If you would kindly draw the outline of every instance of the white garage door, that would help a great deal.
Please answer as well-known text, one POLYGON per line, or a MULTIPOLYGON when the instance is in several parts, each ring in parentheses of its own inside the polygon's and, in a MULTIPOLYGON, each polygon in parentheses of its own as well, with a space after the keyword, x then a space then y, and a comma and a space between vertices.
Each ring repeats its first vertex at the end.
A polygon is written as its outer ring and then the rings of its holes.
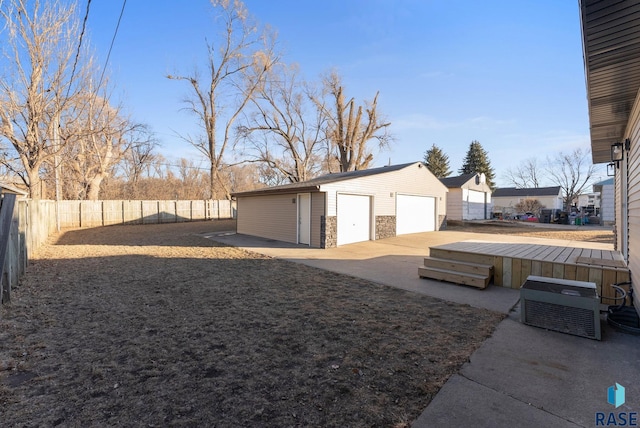
POLYGON ((472 220, 485 219, 485 194, 486 193, 472 190, 468 190, 467 197, 467 211, 464 220, 472 220))
POLYGON ((431 197, 421 196, 397 195, 396 204, 397 202, 396 219, 396 235, 424 232, 435 231, 435 198, 431 197))
POLYGON ((366 241, 370 239, 370 196, 338 194, 337 199, 337 245, 342 245, 357 242, 366 241))

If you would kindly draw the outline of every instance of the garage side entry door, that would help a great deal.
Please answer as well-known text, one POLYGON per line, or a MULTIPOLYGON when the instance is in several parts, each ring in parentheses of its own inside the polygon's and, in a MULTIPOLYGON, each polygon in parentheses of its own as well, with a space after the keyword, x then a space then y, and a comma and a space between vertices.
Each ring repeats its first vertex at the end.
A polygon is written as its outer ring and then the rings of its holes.
POLYGON ((434 231, 436 230, 435 215, 435 197, 402 195, 397 195, 396 202, 396 235, 434 231))
POLYGON ((370 197, 361 195, 337 194, 337 245, 343 245, 357 242, 366 241, 370 239, 371 210, 370 205, 370 197))

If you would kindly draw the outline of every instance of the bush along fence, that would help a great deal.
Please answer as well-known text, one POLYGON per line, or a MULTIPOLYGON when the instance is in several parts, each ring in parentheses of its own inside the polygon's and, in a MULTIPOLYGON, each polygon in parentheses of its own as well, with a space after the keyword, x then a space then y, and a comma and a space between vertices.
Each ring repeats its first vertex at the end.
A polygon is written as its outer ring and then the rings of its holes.
POLYGON ((231 219, 236 217, 236 202, 227 200, 159 201, 126 201, 122 200, 84 201, 16 200, 16 194, 2 193, 0 203, 0 290, 0 296, 2 303, 10 300, 11 289, 16 287, 34 251, 42 245, 50 235, 63 228, 94 227, 118 224, 150 224, 223 219, 231 219))
POLYGON ((236 217, 236 201, 224 200, 158 200, 154 201, 118 200, 90 201, 67 200, 55 202, 60 228, 92 227, 119 224, 151 224, 196 221, 218 219, 231 219, 236 217))

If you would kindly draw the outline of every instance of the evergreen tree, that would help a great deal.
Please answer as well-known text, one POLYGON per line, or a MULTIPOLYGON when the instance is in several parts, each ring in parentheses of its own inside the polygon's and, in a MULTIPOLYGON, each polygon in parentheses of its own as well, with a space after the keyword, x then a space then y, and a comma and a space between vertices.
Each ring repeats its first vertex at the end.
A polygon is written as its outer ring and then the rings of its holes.
POLYGON ((438 178, 443 178, 447 177, 452 173, 449 169, 449 159, 447 155, 443 153, 441 149, 434 144, 433 144, 431 148, 425 152, 424 158, 424 162, 429 170, 438 178))
POLYGON ((491 167, 487 152, 482 147, 480 143, 476 140, 475 140, 470 143, 469 149, 467 153, 462 166, 459 171, 460 174, 479 173, 484 173, 486 177, 486 182, 492 190, 495 188, 494 179, 495 178, 494 169, 491 167))

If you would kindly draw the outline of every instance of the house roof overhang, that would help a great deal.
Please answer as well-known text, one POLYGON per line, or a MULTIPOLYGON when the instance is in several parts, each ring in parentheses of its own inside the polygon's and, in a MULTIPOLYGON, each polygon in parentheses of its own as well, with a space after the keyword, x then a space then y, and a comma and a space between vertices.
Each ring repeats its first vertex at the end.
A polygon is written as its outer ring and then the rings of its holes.
POLYGON ((232 197, 236 198, 239 197, 255 196, 264 195, 287 194, 308 193, 320 192, 320 185, 305 185, 302 183, 298 183, 301 185, 286 185, 277 187, 258 189, 251 191, 232 193, 232 197))
POLYGON ((579 0, 588 105, 589 113, 592 158, 594 163, 610 162, 611 158, 610 151, 611 145, 616 142, 622 142, 626 137, 626 128, 640 85, 640 3, 634 0, 579 0))
POLYGON ((425 166, 420 162, 409 163, 361 170, 327 174, 310 180, 278 186, 259 189, 249 191, 232 193, 232 197, 240 197, 264 195, 301 193, 312 192, 321 192, 323 185, 375 175, 388 173, 415 166, 419 169, 427 170, 425 166))

